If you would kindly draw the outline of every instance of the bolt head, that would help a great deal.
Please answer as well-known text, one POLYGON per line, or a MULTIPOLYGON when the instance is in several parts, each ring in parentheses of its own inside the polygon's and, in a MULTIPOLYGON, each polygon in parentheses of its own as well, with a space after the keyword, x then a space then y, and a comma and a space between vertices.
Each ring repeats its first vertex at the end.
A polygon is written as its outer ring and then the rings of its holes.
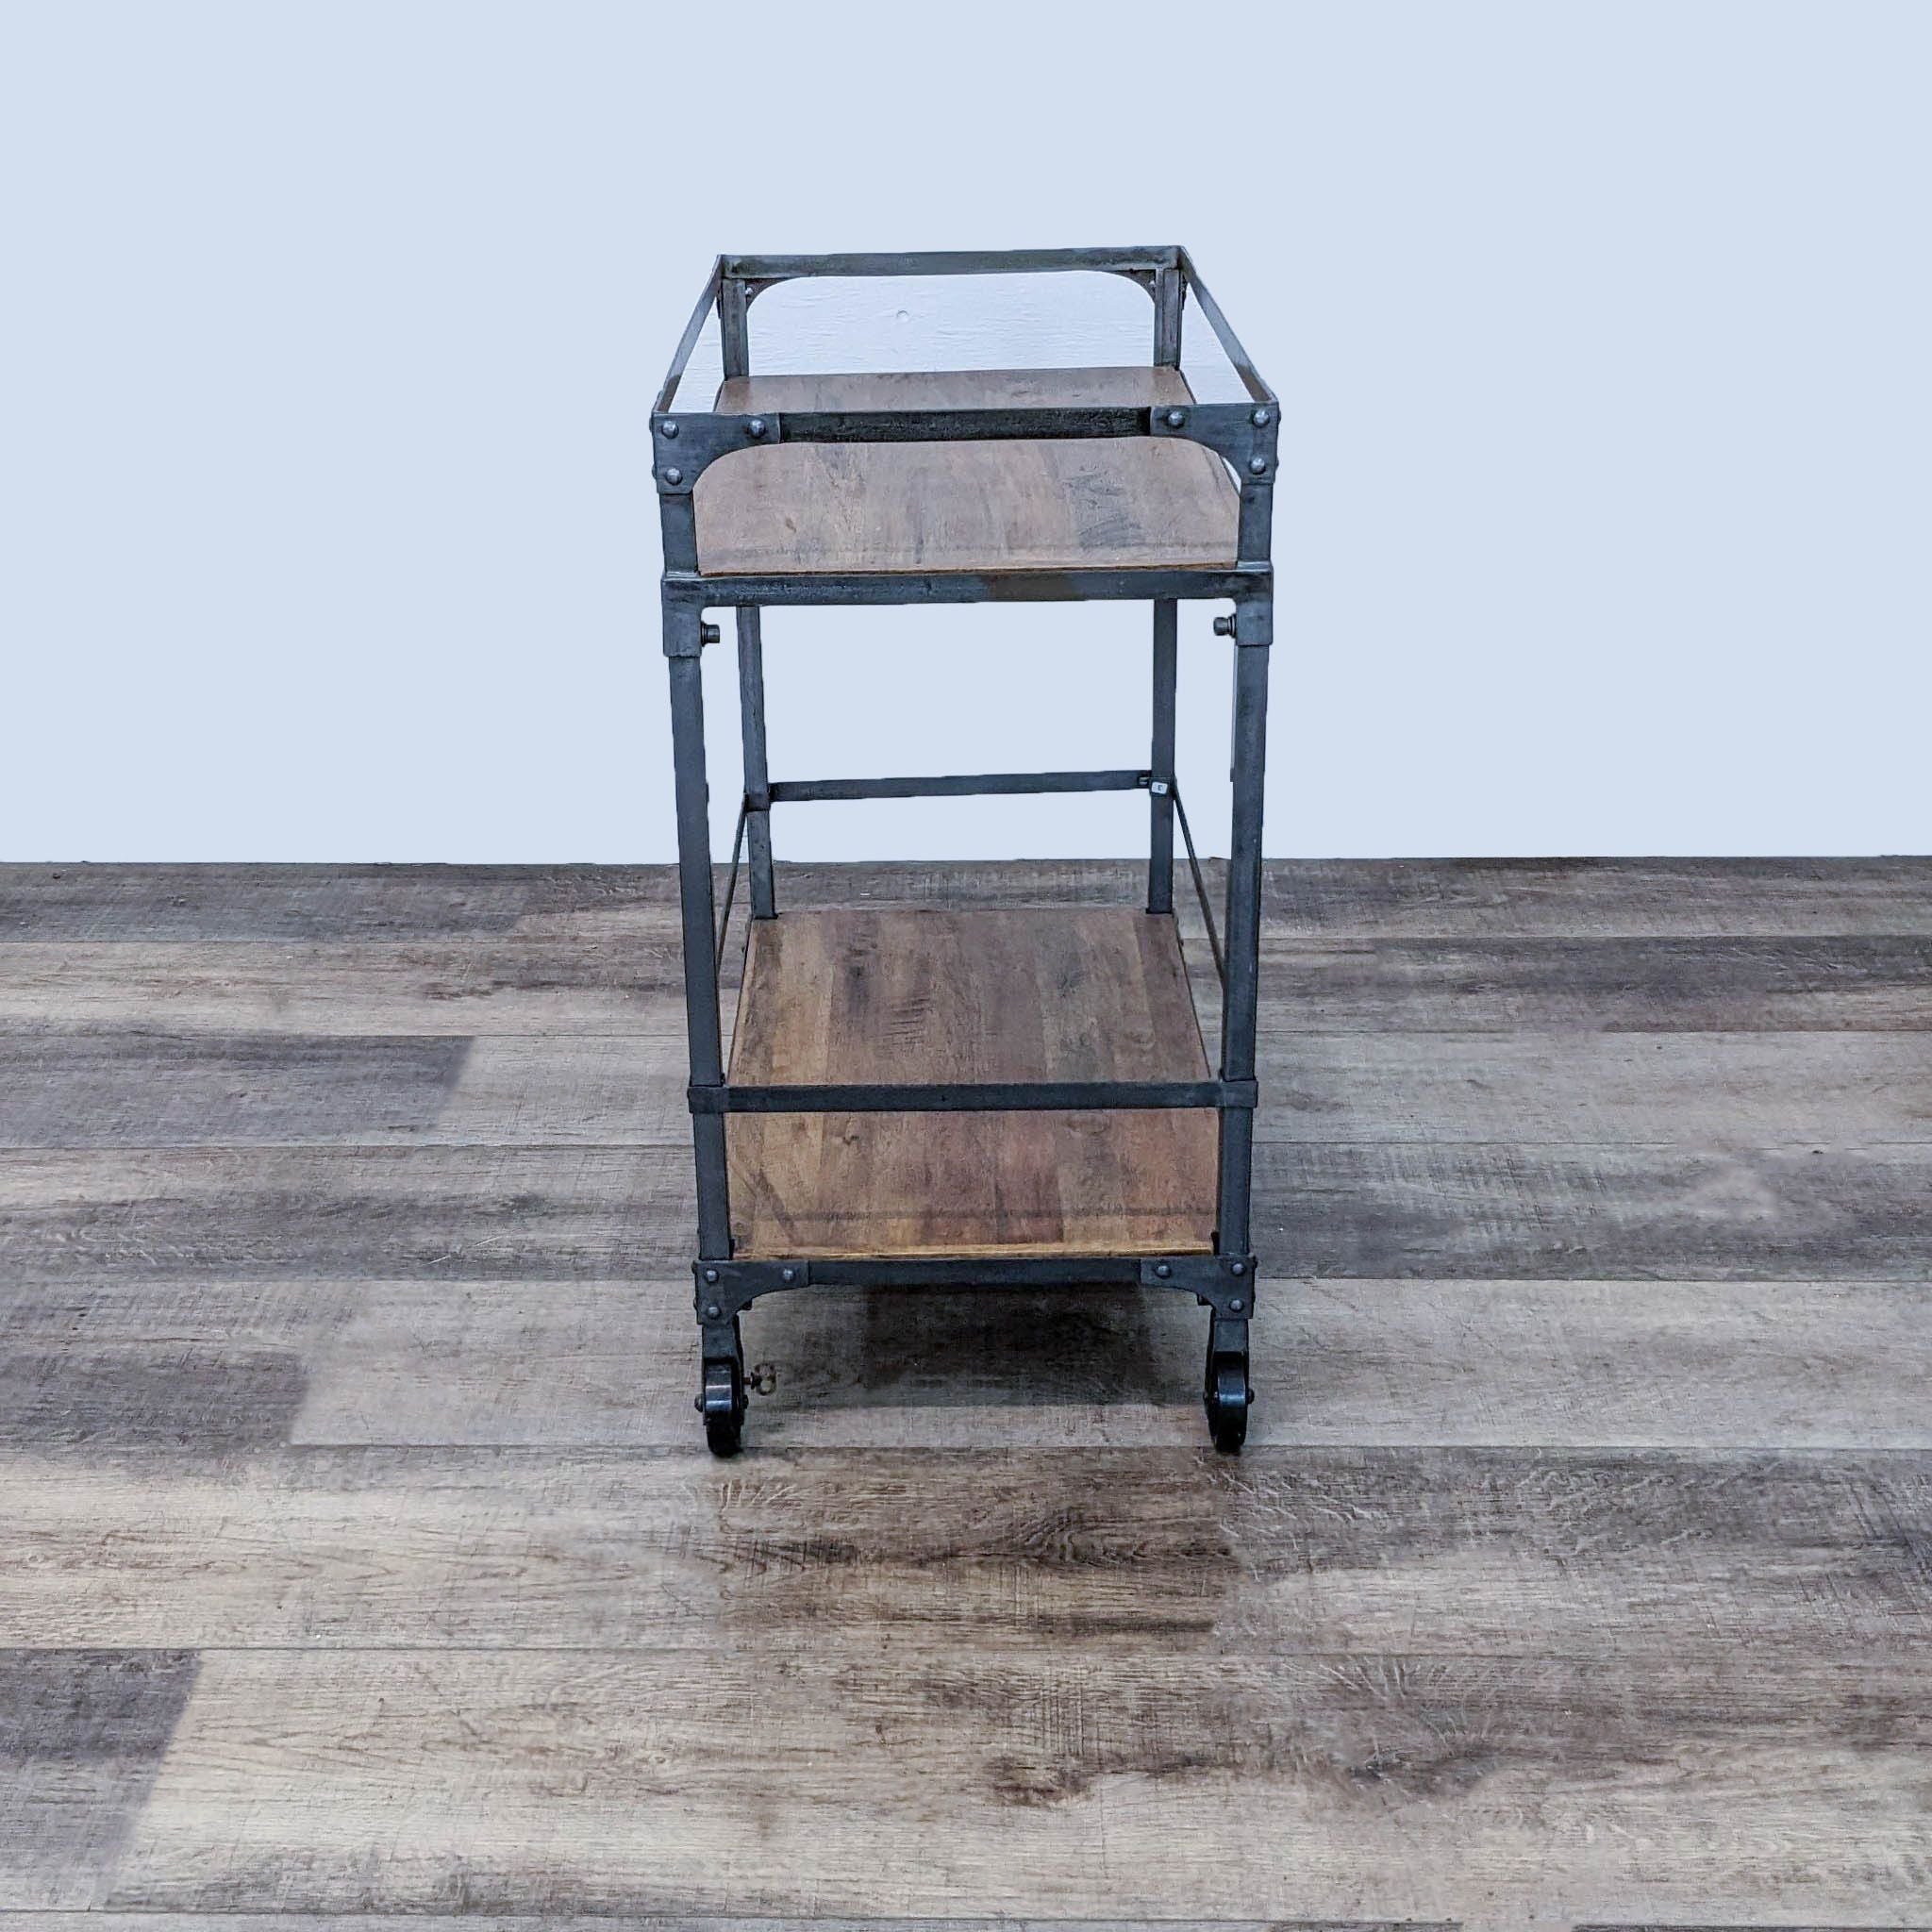
POLYGON ((1172 1274, 1171 1265, 1165 1262, 1157 1263, 1155 1272, 1158 1277, 1163 1279, 1169 1278, 1172 1274))
POLYGON ((664 481, 669 485, 675 486, 682 483, 683 474, 680 468, 673 466, 665 469, 662 474, 664 481))
POLYGON ((1257 408, 1253 412, 1251 420, 1254 425, 1257 427, 1265 427, 1269 421, 1269 411, 1265 408, 1257 408))
MULTIPOLYGON (((701 622, 699 628, 700 643, 705 644, 717 643, 721 636, 720 627, 714 623, 701 622)), ((715 1280, 716 1274, 708 1274, 707 1279, 715 1280)))
POLYGON ((1251 458, 1248 466, 1252 474, 1258 475, 1264 475, 1268 468, 1267 458, 1257 455, 1251 458))
POLYGON ((1224 638, 1236 636, 1236 619, 1230 614, 1222 614, 1214 618, 1212 626, 1214 635, 1224 638))
POLYGON ((755 438, 764 436, 766 425, 764 420, 760 417, 752 417, 746 425, 747 432, 755 438))
POLYGON ((787 1285, 791 1285, 795 1283, 797 1277, 795 1269, 787 1267, 781 1271, 781 1280, 787 1285))
POLYGON ((714 1285, 720 1280, 719 1272, 714 1268, 707 1268, 704 1272, 704 1278, 708 1285, 714 1285))
POLYGON ((675 440, 678 434, 678 425, 674 421, 666 421, 660 426, 660 434, 667 439, 675 440))
POLYGON ((721 1318, 721 1307, 717 1304, 707 1304, 706 1312, 708 1319, 715 1320, 721 1318))
POLYGON ((1232 1312, 1239 1313, 1244 1309, 1244 1303, 1241 1297, 1232 1297, 1229 1306, 1232 1312))
POLYGON ((1230 1262, 1230 1274, 1239 1277, 1245 1274, 1245 1265, 1243 1261, 1238 1259, 1230 1262))
POLYGON ((1174 408, 1167 411, 1166 420, 1168 426, 1177 428, 1183 425, 1186 420, 1184 411, 1178 408, 1174 408))

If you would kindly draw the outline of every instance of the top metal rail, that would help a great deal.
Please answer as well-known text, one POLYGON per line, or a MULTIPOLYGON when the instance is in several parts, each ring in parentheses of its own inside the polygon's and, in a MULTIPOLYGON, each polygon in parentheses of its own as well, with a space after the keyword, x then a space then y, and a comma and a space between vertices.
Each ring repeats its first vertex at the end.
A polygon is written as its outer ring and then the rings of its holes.
POLYGON ((653 407, 654 415, 669 410, 687 366, 708 319, 718 307, 720 291, 723 281, 724 260, 722 257, 714 259, 706 283, 675 348, 669 370, 653 407))
POLYGON ((728 278, 765 283, 808 276, 912 276, 1090 271, 1139 276, 1179 265, 1183 250, 1172 245, 1108 248, 1060 248, 1033 250, 871 252, 804 255, 743 255, 720 258, 728 278))
POLYGON ((1277 398, 1258 373, 1247 352, 1200 276, 1186 250, 1179 250, 1178 269, 1184 287, 1192 289, 1196 301, 1224 352, 1254 400, 1273 406, 1277 398))

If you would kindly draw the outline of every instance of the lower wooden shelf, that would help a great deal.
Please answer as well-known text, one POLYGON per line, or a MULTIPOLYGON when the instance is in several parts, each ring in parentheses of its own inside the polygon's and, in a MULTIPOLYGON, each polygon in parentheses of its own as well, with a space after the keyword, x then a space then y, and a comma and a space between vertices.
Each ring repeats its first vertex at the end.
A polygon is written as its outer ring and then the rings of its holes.
MULTIPOLYGON (((792 911, 754 923, 728 1077, 745 1083, 1208 1078, 1208 1067, 1174 919, 1122 907, 955 911, 918 909, 792 911)), ((746 1257, 1113 1255, 1208 1252, 1212 1249, 1218 1124, 1211 1109, 923 1114, 732 1115, 727 1126, 734 1251, 746 1257)))

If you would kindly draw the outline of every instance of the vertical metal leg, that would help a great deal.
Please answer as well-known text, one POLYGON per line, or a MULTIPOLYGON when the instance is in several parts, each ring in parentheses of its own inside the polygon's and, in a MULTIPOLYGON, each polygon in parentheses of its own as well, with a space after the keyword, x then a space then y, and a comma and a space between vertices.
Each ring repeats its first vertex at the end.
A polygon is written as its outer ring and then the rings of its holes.
POLYGON ((1150 851, 1147 908, 1152 914, 1173 911, 1174 847, 1174 800, 1177 666, 1177 602, 1160 599, 1153 605, 1153 653, 1150 851))
POLYGON ((749 290, 742 280, 727 277, 721 282, 718 298, 720 325, 722 373, 727 379, 749 375, 748 314, 749 290))
POLYGON ((774 907, 761 639, 761 613, 757 607, 740 607, 737 613, 741 723, 745 795, 749 804, 746 825, 752 918, 768 919, 774 915, 774 907))
MULTIPOLYGON (((690 1080, 696 1086, 721 1085, 724 1077, 714 927, 714 907, 704 730, 699 612, 667 605, 665 615, 669 664, 690 1080)), ((693 1115, 700 1258, 729 1258, 730 1240, 724 1115, 704 1113, 693 1115)))
MULTIPOLYGON (((1272 595, 1241 603, 1235 614, 1236 662, 1232 746, 1233 810, 1226 899, 1222 1043, 1223 1077, 1250 1079, 1255 1074, 1261 885, 1261 842, 1272 595)), ((1238 1453, 1245 1441, 1254 1391, 1249 1381, 1248 1315, 1254 1305, 1252 1280, 1247 1294, 1210 1321, 1203 1395, 1213 1442, 1224 1453, 1238 1453)), ((1252 1245, 1251 1208, 1254 1112, 1224 1108, 1219 1118, 1217 1241, 1222 1254, 1245 1255, 1252 1245)))
POLYGON ((1181 358, 1182 320, 1186 283, 1178 266, 1156 270, 1154 295, 1156 310, 1154 358, 1156 365, 1178 368, 1181 358))
MULTIPOLYGON (((1273 596, 1243 603, 1236 614, 1236 637, 1233 807, 1224 941, 1226 975, 1223 1005, 1222 1078, 1251 1079, 1255 1073, 1261 883, 1261 845, 1267 694, 1273 596)), ((1242 1254, 1249 1249, 1253 1112, 1224 1108, 1221 1114, 1217 1226, 1221 1253, 1242 1254)))

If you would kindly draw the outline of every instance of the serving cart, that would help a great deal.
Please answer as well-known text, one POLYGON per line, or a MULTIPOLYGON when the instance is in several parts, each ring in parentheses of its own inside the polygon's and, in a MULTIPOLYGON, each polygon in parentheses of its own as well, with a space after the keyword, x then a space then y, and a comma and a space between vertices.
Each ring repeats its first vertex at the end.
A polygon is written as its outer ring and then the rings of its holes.
POLYGON ((1273 606, 1270 540, 1279 411, 1184 248, 1152 247, 899 255, 724 256, 712 267, 658 397, 649 425, 663 535, 662 636, 669 667, 698 1230, 694 1276, 703 1360, 696 1406, 716 1454, 739 1449, 747 1400, 740 1318, 759 1295, 824 1286, 1158 1287, 1191 1292, 1209 1310, 1203 1397, 1213 1442, 1232 1452, 1245 1440, 1256 1274, 1250 1226, 1265 716, 1273 606), (1152 605, 1151 749, 1135 768, 963 775, 771 779, 767 766, 760 612, 768 606, 1137 599, 1152 605), (1150 852, 1144 906, 779 908, 770 816, 781 802, 1137 790, 1150 794, 1150 852), (1153 358, 1143 367, 881 375, 752 375, 747 316, 760 292, 795 278, 1047 273, 1105 272, 1136 281, 1153 301, 1153 358), (1224 917, 1218 925, 1174 776, 1179 601, 1224 602, 1212 628, 1234 643, 1231 837, 1224 917), (744 782, 721 915, 714 894, 700 661, 725 608, 735 614, 744 782), (1173 903, 1178 820, 1221 990, 1218 1071, 1209 1072, 1173 903), (1180 369, 1183 316, 1191 299, 1246 391, 1240 402, 1197 401, 1180 369), (748 935, 728 1071, 721 1024, 720 960, 741 867, 748 876, 748 935), (715 313, 724 378, 709 410, 675 406, 690 356, 715 313))

